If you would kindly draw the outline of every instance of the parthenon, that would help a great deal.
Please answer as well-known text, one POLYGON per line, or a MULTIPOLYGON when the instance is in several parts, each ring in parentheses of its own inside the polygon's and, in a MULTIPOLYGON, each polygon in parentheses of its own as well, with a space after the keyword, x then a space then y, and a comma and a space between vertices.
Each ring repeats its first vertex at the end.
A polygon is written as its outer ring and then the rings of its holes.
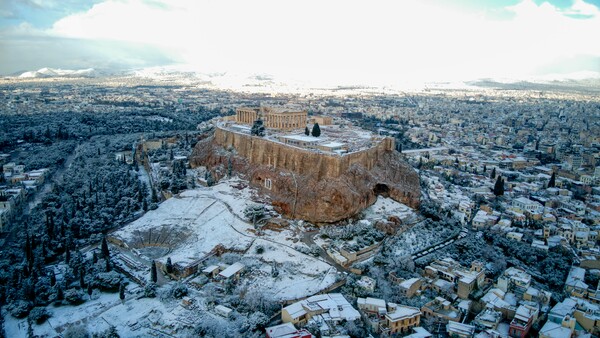
POLYGON ((301 111, 292 112, 288 111, 277 111, 274 109, 266 107, 245 107, 236 109, 236 121, 239 123, 248 124, 252 124, 259 116, 263 121, 266 128, 285 130, 302 129, 306 127, 307 119, 307 111, 301 111))

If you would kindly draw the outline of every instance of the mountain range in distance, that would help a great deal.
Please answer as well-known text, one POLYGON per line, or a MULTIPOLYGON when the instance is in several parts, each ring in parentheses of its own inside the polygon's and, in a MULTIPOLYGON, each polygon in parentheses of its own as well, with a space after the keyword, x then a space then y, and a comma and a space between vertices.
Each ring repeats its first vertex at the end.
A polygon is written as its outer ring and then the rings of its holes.
POLYGON ((45 67, 38 70, 32 71, 26 71, 19 74, 15 77, 22 78, 52 78, 56 77, 77 78, 84 77, 88 78, 93 77, 97 77, 101 74, 93 68, 82 69, 76 70, 58 69, 45 67))
MULTIPOLYGON (((73 79, 80 78, 90 78, 121 77, 160 80, 172 82, 196 82, 222 88, 258 88, 274 90, 285 88, 324 88, 316 84, 291 80, 279 79, 269 74, 236 74, 228 72, 205 73, 179 66, 164 66, 160 67, 151 67, 134 70, 100 70, 91 68, 72 70, 45 67, 37 70, 18 72, 4 78, 25 79, 67 78, 73 79)), ((507 90, 571 91, 578 91, 593 93, 600 93, 600 73, 575 73, 541 77, 522 80, 510 79, 479 79, 471 81, 431 82, 415 85, 415 89, 419 87, 423 89, 452 89, 481 88, 507 90)), ((380 86, 372 86, 364 84, 352 84, 352 87, 361 88, 374 88, 380 86)), ((336 87, 347 86, 350 84, 341 84, 336 87)))

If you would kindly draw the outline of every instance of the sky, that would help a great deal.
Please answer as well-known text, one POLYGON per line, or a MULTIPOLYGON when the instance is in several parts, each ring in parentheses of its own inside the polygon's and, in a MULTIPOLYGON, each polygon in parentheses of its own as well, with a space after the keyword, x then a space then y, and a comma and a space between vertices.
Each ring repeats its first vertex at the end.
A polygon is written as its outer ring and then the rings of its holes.
POLYGON ((371 1, 339 0, 168 0, 0 0, 0 73, 5 75, 47 67, 67 69, 95 68, 117 70, 178 64, 205 74, 222 72, 271 75, 277 78, 341 84, 388 84, 433 81, 453 81, 492 78, 514 79, 578 77, 600 77, 600 0, 375 0, 371 1))

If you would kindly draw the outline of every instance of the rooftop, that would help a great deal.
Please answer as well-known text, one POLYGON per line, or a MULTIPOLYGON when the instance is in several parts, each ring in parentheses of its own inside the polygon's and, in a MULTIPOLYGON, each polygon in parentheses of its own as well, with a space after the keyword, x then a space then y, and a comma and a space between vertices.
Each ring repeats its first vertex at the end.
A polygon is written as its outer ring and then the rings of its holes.
POLYGON ((416 308, 407 306, 398 306, 394 312, 388 313, 386 315, 387 318, 392 321, 396 321, 399 320, 416 316, 421 314, 420 310, 416 308))

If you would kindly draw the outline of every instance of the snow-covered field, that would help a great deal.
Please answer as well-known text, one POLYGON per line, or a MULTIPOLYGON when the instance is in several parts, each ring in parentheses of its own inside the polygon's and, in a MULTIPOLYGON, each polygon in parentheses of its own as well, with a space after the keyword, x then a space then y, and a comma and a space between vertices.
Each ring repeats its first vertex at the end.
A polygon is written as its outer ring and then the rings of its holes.
MULTIPOLYGON (((65 305, 58 307, 48 305, 47 310, 51 313, 51 317, 44 323, 40 325, 32 324, 33 333, 40 337, 56 337, 64 332, 72 326, 81 326, 86 327, 88 332, 93 333, 101 332, 108 329, 110 325, 117 327, 119 335, 123 337, 147 337, 158 330, 163 331, 170 328, 174 329, 182 327, 186 317, 191 312, 180 306, 180 301, 172 300, 165 302, 157 298, 137 298, 135 294, 128 294, 123 304, 119 298, 118 293, 94 293, 92 299, 79 306, 65 305)), ((28 328, 27 319, 16 319, 8 314, 5 318, 5 326, 6 336, 16 338, 28 336, 28 328)), ((129 288, 135 288, 135 285, 130 284, 129 288)))
POLYGON ((285 245, 261 239, 257 239, 254 243, 252 248, 248 251, 248 255, 259 259, 269 265, 260 270, 267 272, 261 276, 257 276, 249 283, 249 287, 261 290, 270 294, 276 300, 290 300, 299 298, 314 294, 334 284, 336 280, 337 271, 332 267, 320 259, 301 253, 285 245), (277 266, 278 275, 274 278, 272 272, 273 266, 277 266), (264 251, 259 254, 256 249, 260 246, 264 251))
POLYGON ((412 217, 414 217, 415 213, 413 209, 405 205, 390 198, 379 196, 374 204, 367 208, 363 211, 364 219, 373 221, 380 220, 386 220, 390 216, 395 216, 405 222, 412 217))
POLYGON ((234 180, 217 185, 215 189, 201 188, 186 191, 162 203, 159 208, 148 212, 143 216, 110 236, 126 243, 129 248, 135 248, 140 254, 150 256, 145 258, 166 261, 167 257, 171 257, 173 264, 186 265, 205 255, 218 245, 237 251, 245 251, 251 245, 254 235, 249 230, 253 229, 251 225, 247 224, 240 216, 246 206, 250 201, 251 192, 249 188, 236 189, 235 184, 240 183, 234 180), (168 250, 156 250, 157 246, 168 250), (147 246, 152 250, 144 250, 147 246))

